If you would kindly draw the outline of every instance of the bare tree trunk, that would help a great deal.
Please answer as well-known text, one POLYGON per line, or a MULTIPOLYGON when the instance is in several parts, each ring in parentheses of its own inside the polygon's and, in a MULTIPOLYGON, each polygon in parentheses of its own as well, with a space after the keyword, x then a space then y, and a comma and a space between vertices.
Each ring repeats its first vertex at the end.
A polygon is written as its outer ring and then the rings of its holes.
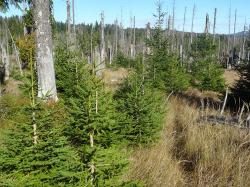
POLYGON ((186 13, 187 7, 185 7, 184 16, 183 24, 182 37, 180 51, 182 64, 183 66, 184 60, 184 43, 185 29, 186 17, 186 13))
POLYGON ((236 28, 237 14, 237 9, 235 9, 235 16, 234 25, 234 29, 233 42, 233 50, 235 47, 236 33, 236 28))
POLYGON ((125 38, 123 26, 123 13, 121 8, 121 15, 120 30, 120 48, 124 55, 125 51, 125 38))
POLYGON ((209 16, 210 15, 206 14, 206 17, 205 30, 204 32, 207 36, 209 32, 209 16))
MULTIPOLYGON (((149 22, 146 26, 146 38, 148 41, 151 37, 151 31, 150 24, 149 22)), ((146 46, 146 54, 149 55, 150 53, 150 48, 147 44, 146 46)))
POLYGON ((170 37, 171 31, 171 15, 169 15, 168 20, 168 37, 170 37))
POLYGON ((57 94, 55 78, 55 73, 53 59, 53 51, 52 36, 50 19, 49 14, 50 16, 50 0, 33 0, 34 6, 34 17, 36 28, 36 63, 37 67, 38 85, 38 97, 48 100, 49 99, 54 101, 58 101, 57 94))
POLYGON ((132 20, 132 14, 130 17, 130 27, 129 32, 130 30, 129 34, 129 38, 130 52, 130 57, 132 60, 133 56, 133 50, 132 35, 132 29, 133 25, 132 27, 133 18, 132 20))
POLYGON ((136 46, 135 48, 136 43, 136 39, 135 32, 136 32, 135 27, 135 17, 134 15, 133 24, 133 58, 135 58, 136 52, 136 48, 135 50, 136 46))
POLYGON ((93 23, 91 26, 91 34, 90 41, 91 39, 90 44, 90 54, 91 52, 90 57, 90 63, 93 64, 93 23))
POLYGON ((118 48, 118 21, 116 18, 115 23, 115 55, 117 58, 118 48))
POLYGON ((16 60, 18 64, 20 73, 22 76, 23 74, 22 68, 19 56, 19 51, 16 45, 12 35, 9 29, 10 28, 7 28, 10 35, 11 40, 13 44, 15 52, 16 60))
POLYGON ((215 8, 214 14, 214 18, 213 31, 213 44, 215 44, 216 28, 216 24, 217 12, 217 8, 215 8))
POLYGON ((74 0, 72 0, 72 10, 73 24, 73 32, 75 36, 76 33, 75 20, 75 5, 74 0))
POLYGON ((71 12, 70 14, 71 10, 70 5, 71 7, 70 2, 70 0, 66 0, 67 10, 67 33, 68 37, 67 35, 68 43, 69 46, 71 39, 71 12))
POLYGON ((8 30, 8 26, 6 23, 5 28, 5 39, 6 51, 6 55, 4 64, 5 68, 5 75, 4 79, 5 81, 9 80, 10 74, 10 59, 9 50, 8 33, 7 28, 8 30))
POLYGON ((100 22, 101 28, 101 32, 100 39, 101 37, 100 52, 100 61, 98 65, 97 66, 97 75, 100 76, 102 75, 102 71, 104 70, 105 66, 105 46, 104 31, 104 12, 102 12, 101 15, 101 24, 100 22))
POLYGON ((219 114, 223 115, 227 101, 229 91, 227 87, 226 89, 226 93, 223 104, 221 111, 221 113, 219 114))
POLYGON ((242 47, 243 58, 245 61, 246 57, 245 49, 246 41, 246 21, 245 19, 244 32, 243 40, 242 47))
MULTIPOLYGON (((23 16, 25 16, 26 12, 26 7, 27 9, 26 3, 27 2, 23 1, 23 9, 22 13, 23 11, 23 16)), ((27 29, 25 24, 23 21, 23 30, 25 36, 27 33, 27 29)))
POLYGON ((174 31, 175 27, 174 29, 175 25, 175 0, 173 0, 173 10, 172 15, 173 13, 172 18, 172 39, 171 50, 174 51, 175 45, 175 29, 174 31))
POLYGON ((190 47, 193 41, 193 34, 194 20, 196 8, 195 3, 193 7, 192 20, 191 29, 190 42, 190 47))

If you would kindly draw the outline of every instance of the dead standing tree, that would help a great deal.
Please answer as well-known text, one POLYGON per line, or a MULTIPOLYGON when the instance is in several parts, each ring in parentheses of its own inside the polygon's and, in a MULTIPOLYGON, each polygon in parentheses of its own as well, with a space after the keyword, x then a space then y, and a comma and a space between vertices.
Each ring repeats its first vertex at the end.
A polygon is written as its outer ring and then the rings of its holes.
POLYGON ((181 62, 183 66, 184 60, 184 44, 185 30, 186 17, 186 13, 187 7, 185 7, 184 15, 183 26, 182 35, 180 49, 181 62))
POLYGON ((214 13, 214 17, 213 30, 213 44, 215 44, 216 31, 216 27, 217 13, 217 8, 215 8, 214 13))
POLYGON ((53 58, 53 51, 52 36, 50 18, 48 15, 50 15, 50 0, 33 0, 34 8, 34 17, 36 29, 35 33, 36 33, 35 37, 36 39, 36 60, 37 70, 38 92, 38 97, 42 98, 46 100, 58 101, 57 94, 55 78, 55 72, 53 58))
POLYGON ((105 45, 104 30, 105 25, 104 24, 104 12, 102 12, 101 15, 101 20, 100 24, 101 26, 100 30, 101 28, 100 37, 100 60, 98 64, 97 65, 96 70, 96 74, 97 76, 101 76, 102 74, 102 72, 105 68, 105 54, 106 56, 105 49, 105 45))
POLYGON ((71 5, 70 0, 66 0, 67 14, 67 45, 70 46, 71 40, 71 5))
POLYGON ((209 16, 210 15, 206 14, 206 20, 204 33, 207 35, 209 34, 209 16))
POLYGON ((190 47, 191 49, 191 45, 193 41, 193 34, 194 20, 196 8, 195 3, 193 7, 192 20, 191 28, 190 41, 190 47))

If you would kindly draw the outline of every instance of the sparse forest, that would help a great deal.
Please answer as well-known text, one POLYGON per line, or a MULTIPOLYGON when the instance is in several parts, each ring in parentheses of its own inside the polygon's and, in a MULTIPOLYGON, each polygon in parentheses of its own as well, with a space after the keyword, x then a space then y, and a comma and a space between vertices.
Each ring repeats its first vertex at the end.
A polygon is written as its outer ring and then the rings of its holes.
POLYGON ((192 23, 190 32, 186 32, 187 7, 184 12, 182 29, 176 30, 175 0, 170 5, 173 11, 167 12, 163 7, 163 2, 159 0, 155 1, 155 12, 152 12, 155 24, 146 23, 144 28, 136 27, 137 18, 131 14, 129 27, 124 25, 122 14, 121 19, 115 18, 113 23, 106 23, 105 11, 101 11, 96 23, 76 23, 75 0, 61 0, 65 7, 66 22, 60 22, 55 19, 54 13, 55 9, 53 0, 0 0, 0 12, 7 13, 12 8, 22 11, 23 16, 0 16, 0 187, 53 186, 98 186, 102 187, 111 186, 139 187, 146 186, 158 187, 211 186, 233 186, 250 187, 250 32, 245 23, 242 32, 236 34, 237 9, 231 19, 231 5, 229 20, 229 34, 217 34, 217 10, 215 6, 212 22, 207 14, 204 18, 204 33, 194 32, 194 19, 197 6, 192 6, 192 23), (234 21, 234 32, 230 34, 230 24, 234 21))

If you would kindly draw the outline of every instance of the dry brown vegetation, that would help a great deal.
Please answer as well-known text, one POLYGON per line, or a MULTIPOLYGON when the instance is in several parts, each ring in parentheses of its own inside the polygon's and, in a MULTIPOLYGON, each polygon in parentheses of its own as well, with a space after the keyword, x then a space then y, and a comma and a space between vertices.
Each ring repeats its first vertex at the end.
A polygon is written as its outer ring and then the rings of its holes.
POLYGON ((229 85, 227 86, 232 87, 234 85, 237 80, 239 80, 239 74, 234 70, 225 70, 224 75, 226 85, 229 85))
POLYGON ((127 69, 123 68, 119 68, 115 70, 109 69, 105 69, 103 72, 103 76, 102 74, 103 78, 102 76, 104 82, 107 87, 111 89, 115 89, 119 87, 119 86, 128 75, 129 73, 127 69))
MULTIPOLYGON (((127 177, 134 180, 142 180, 146 186, 198 186, 202 187, 207 186, 237 186, 246 187, 250 186, 250 135, 249 131, 237 129, 232 127, 219 125, 213 126, 203 123, 196 123, 200 113, 196 108, 175 97, 170 101, 166 118, 166 124, 161 137, 160 141, 150 148, 139 149, 132 155, 132 167, 127 177)), ((214 113, 217 111, 210 111, 214 113)))

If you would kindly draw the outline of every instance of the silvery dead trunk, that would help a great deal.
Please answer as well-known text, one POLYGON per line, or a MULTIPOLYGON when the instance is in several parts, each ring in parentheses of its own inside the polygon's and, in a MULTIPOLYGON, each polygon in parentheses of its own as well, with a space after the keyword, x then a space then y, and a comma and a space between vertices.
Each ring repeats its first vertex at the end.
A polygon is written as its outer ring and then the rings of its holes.
POLYGON ((136 40, 135 31, 136 33, 135 26, 135 17, 134 15, 133 24, 133 55, 132 53, 133 58, 135 58, 136 52, 136 40))
POLYGON ((98 65, 97 66, 97 75, 100 76, 102 75, 102 71, 104 70, 105 66, 105 46, 104 31, 104 12, 102 12, 101 15, 101 33, 100 38, 101 36, 100 51, 100 61, 98 65))
POLYGON ((204 33, 207 35, 208 35, 209 31, 209 16, 210 15, 206 14, 206 20, 204 33))
POLYGON ((213 31, 213 44, 215 44, 216 31, 216 27, 217 13, 217 8, 215 8, 214 13, 214 18, 213 31))
POLYGON ((193 41, 193 32, 194 24, 194 20, 196 8, 195 3, 193 7, 192 20, 191 27, 190 40, 190 48, 191 46, 191 45, 193 41))
POLYGON ((9 58, 7 52, 6 47, 4 43, 1 43, 1 55, 3 66, 4 73, 3 71, 4 78, 3 76, 3 82, 7 81, 9 78, 9 69, 8 71, 9 67, 8 58, 9 58))
POLYGON ((67 12, 67 35, 68 45, 70 45, 71 37, 71 16, 70 12, 71 12, 70 4, 70 0, 66 0, 67 12))
POLYGON ((116 18, 115 23, 115 56, 117 56, 118 48, 118 21, 116 18))
MULTIPOLYGON (((146 26, 146 39, 149 40, 150 40, 151 36, 151 31, 150 24, 149 22, 146 26)), ((146 54, 149 55, 150 53, 150 48, 147 44, 146 49, 146 54)))
POLYGON ((50 7, 49 9, 50 4, 50 0, 33 0, 34 6, 34 17, 36 29, 36 62, 37 68, 38 90, 38 97, 45 99, 49 99, 54 101, 58 101, 57 94, 55 78, 55 73, 53 59, 53 54, 52 47, 53 49, 52 38, 51 26, 50 19, 50 7))
POLYGON ((9 80, 10 74, 10 63, 9 48, 9 43, 8 36, 7 27, 8 27, 6 23, 5 34, 6 34, 5 37, 6 43, 5 41, 6 49, 6 53, 4 65, 5 67, 5 78, 4 76, 5 81, 9 80))
MULTIPOLYGON (((26 12, 26 7, 27 9, 26 4, 26 3, 27 2, 23 1, 23 16, 25 16, 26 12)), ((24 25, 23 30, 25 36, 27 33, 27 29, 25 23, 22 25, 24 25)))

